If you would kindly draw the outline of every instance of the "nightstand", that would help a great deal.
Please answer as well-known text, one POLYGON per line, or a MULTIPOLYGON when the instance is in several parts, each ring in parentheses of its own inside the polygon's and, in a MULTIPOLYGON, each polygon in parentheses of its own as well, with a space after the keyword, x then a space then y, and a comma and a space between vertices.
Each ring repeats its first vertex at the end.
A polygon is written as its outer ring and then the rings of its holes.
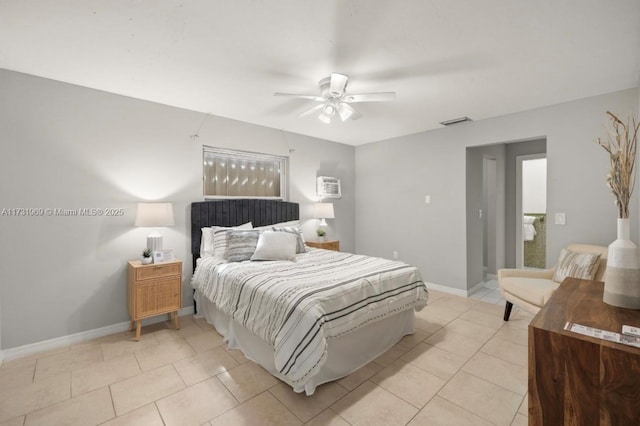
POLYGON ((336 251, 340 251, 340 244, 339 240, 332 240, 330 241, 319 242, 317 241, 307 241, 306 244, 307 246, 317 248, 336 251))
POLYGON ((134 321, 136 326, 136 340, 140 339, 142 319, 167 313, 170 320, 172 315, 176 330, 180 328, 178 314, 182 306, 182 261, 178 260, 156 264, 143 265, 139 260, 128 261, 128 306, 131 319, 130 332, 134 327, 134 321))

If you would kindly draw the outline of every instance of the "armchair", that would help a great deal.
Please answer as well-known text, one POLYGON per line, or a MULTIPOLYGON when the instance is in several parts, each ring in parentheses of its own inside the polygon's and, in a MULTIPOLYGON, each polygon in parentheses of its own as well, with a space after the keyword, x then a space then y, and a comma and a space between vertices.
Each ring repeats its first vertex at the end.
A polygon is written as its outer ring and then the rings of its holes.
MULTIPOLYGON (((560 282, 554 280, 557 265, 549 269, 499 269, 498 274, 498 282, 502 295, 507 301, 504 313, 504 321, 508 321, 514 303, 529 313, 536 314, 549 299, 554 291, 559 287, 560 282)), ((578 253, 593 253, 601 255, 597 262, 594 280, 602 281, 606 267, 608 247, 582 244, 573 244, 568 246, 567 250, 578 253)))

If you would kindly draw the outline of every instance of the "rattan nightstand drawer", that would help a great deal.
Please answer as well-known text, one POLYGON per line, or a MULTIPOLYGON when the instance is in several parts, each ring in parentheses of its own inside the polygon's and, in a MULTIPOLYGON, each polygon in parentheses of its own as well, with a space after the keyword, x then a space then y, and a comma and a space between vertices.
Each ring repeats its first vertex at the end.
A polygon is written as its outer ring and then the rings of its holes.
POLYGON ((340 251, 340 244, 339 240, 333 240, 331 241, 318 242, 314 241, 307 241, 306 244, 307 246, 317 248, 336 251, 340 251))
POLYGON ((155 264, 149 265, 143 268, 136 268, 136 279, 139 280, 151 279, 179 274, 181 274, 181 263, 167 263, 165 264, 155 264))

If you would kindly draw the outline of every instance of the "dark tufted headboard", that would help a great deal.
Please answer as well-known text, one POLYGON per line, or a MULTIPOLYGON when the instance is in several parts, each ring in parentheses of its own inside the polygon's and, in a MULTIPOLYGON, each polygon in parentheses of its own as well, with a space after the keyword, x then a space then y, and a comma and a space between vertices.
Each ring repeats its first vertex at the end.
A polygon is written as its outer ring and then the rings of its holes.
POLYGON ((237 226, 251 221, 254 227, 262 226, 299 219, 299 204, 277 200, 251 199, 226 199, 222 200, 196 202, 191 204, 191 250, 193 258, 193 267, 195 271, 196 261, 200 256, 201 228, 211 226, 237 226))

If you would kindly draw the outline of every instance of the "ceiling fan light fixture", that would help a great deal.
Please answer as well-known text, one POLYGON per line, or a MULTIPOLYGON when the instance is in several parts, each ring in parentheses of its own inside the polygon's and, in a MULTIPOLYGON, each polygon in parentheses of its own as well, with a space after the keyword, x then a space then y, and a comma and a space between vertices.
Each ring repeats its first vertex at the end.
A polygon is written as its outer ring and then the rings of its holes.
POLYGON ((343 122, 347 120, 353 115, 354 111, 351 107, 346 104, 340 104, 338 108, 338 113, 340 117, 340 118, 343 122))
POLYGON ((345 74, 337 73, 333 73, 328 77, 324 78, 319 81, 321 95, 286 93, 273 93, 278 96, 312 100, 320 104, 301 113, 297 117, 303 117, 318 113, 318 119, 324 123, 330 124, 332 117, 338 116, 343 122, 349 119, 354 120, 362 118, 362 114, 355 109, 349 104, 353 103, 387 101, 395 99, 396 95, 395 92, 386 92, 355 94, 347 94, 346 91, 348 85, 349 77, 345 74))
POLYGON ((324 106, 323 110, 323 114, 329 117, 333 117, 334 116, 336 111, 336 107, 332 104, 328 104, 324 106))
POLYGON ((330 124, 331 120, 331 118, 323 113, 321 113, 318 117, 318 119, 322 122, 326 124, 330 124))

